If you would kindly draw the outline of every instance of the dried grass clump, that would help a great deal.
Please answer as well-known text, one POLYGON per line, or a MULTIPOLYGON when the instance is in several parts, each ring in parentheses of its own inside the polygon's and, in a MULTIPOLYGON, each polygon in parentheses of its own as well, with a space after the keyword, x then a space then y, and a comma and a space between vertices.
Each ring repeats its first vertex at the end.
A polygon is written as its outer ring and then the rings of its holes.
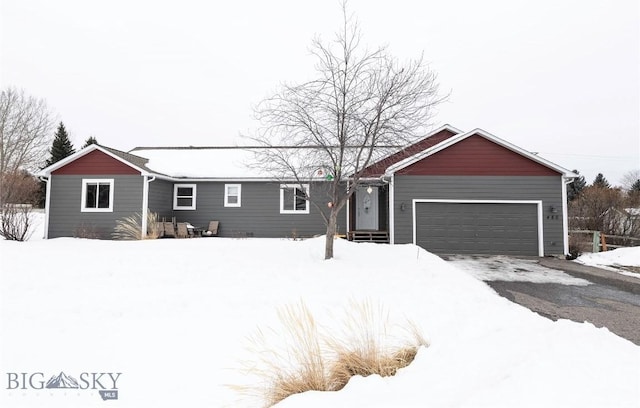
MULTIPOLYGON (((136 212, 134 215, 126 217, 116 221, 116 225, 112 234, 112 238, 119 240, 139 240, 143 239, 141 230, 142 221, 141 223, 142 215, 136 212)), ((160 227, 158 221, 158 214, 150 211, 147 211, 147 234, 144 239, 157 239, 160 235, 160 227)))
POLYGON ((335 357, 329 371, 330 382, 333 390, 342 389, 348 382, 350 378, 356 375, 362 376, 379 375, 384 377, 395 375, 398 369, 406 367, 414 360, 419 348, 428 344, 414 323, 407 321, 404 326, 400 327, 402 334, 399 338, 393 335, 388 311, 379 304, 375 305, 368 301, 357 303, 352 301, 343 322, 343 334, 339 337, 330 337, 325 340, 335 353, 335 357))
POLYGON ((294 307, 288 306, 279 311, 278 316, 284 328, 279 331, 269 330, 284 345, 282 349, 271 348, 264 332, 260 330, 250 339, 251 349, 258 357, 257 364, 245 364, 246 372, 260 380, 260 386, 231 386, 238 392, 261 399, 267 408, 291 395, 308 391, 336 391, 342 389, 354 375, 367 376, 371 375, 394 376, 400 368, 408 366, 414 359, 420 347, 429 345, 415 325, 410 322, 400 328, 404 336, 396 337, 390 334, 389 315, 382 307, 366 302, 357 304, 353 301, 347 311, 342 334, 320 331, 314 317, 303 302, 294 307))

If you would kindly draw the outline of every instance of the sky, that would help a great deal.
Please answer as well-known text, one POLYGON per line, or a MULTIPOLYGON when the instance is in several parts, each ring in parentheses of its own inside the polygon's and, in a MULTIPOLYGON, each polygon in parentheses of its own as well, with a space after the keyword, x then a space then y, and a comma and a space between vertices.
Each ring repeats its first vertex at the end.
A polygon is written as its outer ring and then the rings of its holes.
MULTIPOLYGON (((100 144, 126 151, 138 146, 197 146, 242 144, 242 137, 257 129, 252 108, 284 82, 295 83, 313 78, 314 60, 309 51, 312 38, 332 39, 341 19, 339 1, 172 1, 1 0, 0 86, 15 86, 36 97, 45 99, 58 121, 63 121, 77 149, 92 135, 100 144)), ((590 182, 601 172, 613 184, 619 184, 625 173, 640 169, 640 6, 636 0, 537 0, 533 1, 413 0, 351 0, 347 5, 361 26, 364 42, 370 47, 385 46, 402 62, 422 56, 437 74, 441 92, 450 96, 434 113, 433 129, 446 123, 465 131, 480 128, 566 168, 578 170, 590 182)))

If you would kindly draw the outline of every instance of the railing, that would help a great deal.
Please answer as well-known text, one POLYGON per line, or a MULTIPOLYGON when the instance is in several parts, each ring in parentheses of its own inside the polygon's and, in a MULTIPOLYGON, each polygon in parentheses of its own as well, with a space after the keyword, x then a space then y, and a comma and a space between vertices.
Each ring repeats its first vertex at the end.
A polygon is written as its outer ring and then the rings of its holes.
POLYGON ((389 243, 389 236, 388 231, 351 231, 347 233, 348 240, 356 242, 368 242, 385 243, 389 243))
POLYGON ((578 245, 582 251, 598 253, 597 252, 610 250, 618 248, 640 246, 640 238, 633 237, 604 234, 599 231, 585 230, 569 230, 571 244, 572 238, 574 243, 578 245), (575 236, 585 236, 583 240, 573 238, 575 236))

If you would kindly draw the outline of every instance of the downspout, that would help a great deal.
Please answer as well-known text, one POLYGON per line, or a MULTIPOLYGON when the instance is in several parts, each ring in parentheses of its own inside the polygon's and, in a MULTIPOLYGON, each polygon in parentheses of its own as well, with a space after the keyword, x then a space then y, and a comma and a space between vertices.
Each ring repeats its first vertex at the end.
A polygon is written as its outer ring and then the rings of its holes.
POLYGON ((562 204, 563 230, 563 243, 564 255, 569 255, 569 249, 568 212, 568 207, 567 186, 575 181, 574 177, 569 178, 562 176, 562 204))
POLYGON ((46 183, 45 204, 44 232, 43 239, 48 239, 49 218, 50 210, 49 212, 50 206, 51 185, 50 178, 42 176, 38 176, 39 180, 46 183))
POLYGON ((154 181, 157 178, 154 176, 150 178, 146 174, 143 178, 143 190, 142 205, 141 228, 141 238, 145 239, 147 235, 148 225, 147 221, 148 213, 148 201, 149 187, 149 183, 154 181))
POLYGON ((381 181, 389 186, 388 193, 388 209, 389 221, 388 219, 389 227, 389 242, 392 246, 395 242, 394 235, 394 226, 395 222, 394 205, 395 200, 394 197, 394 185, 393 181, 394 179, 394 175, 389 176, 382 175, 380 178, 381 181))

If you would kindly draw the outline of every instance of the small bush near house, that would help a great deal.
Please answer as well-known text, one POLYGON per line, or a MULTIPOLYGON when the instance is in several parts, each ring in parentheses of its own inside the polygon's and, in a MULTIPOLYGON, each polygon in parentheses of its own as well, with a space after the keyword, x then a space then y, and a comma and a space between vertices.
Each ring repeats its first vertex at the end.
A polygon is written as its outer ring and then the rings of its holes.
POLYGON ((582 254, 582 250, 580 245, 580 241, 574 236, 570 236, 569 239, 569 245, 568 252, 569 252, 566 256, 567 261, 568 260, 572 260, 576 259, 582 254))
MULTIPOLYGON (((142 215, 136 212, 134 215, 126 217, 116 221, 116 226, 112 235, 113 239, 124 240, 138 240, 143 239, 141 229, 142 221, 141 223, 142 215)), ((145 239, 157 239, 160 235, 160 226, 158 220, 158 214, 150 211, 147 211, 147 234, 145 239)))
POLYGON ((402 328, 403 336, 394 338, 390 333, 389 317, 382 307, 373 307, 369 301, 349 307, 344 323, 344 332, 339 336, 334 333, 323 332, 306 305, 302 302, 296 306, 288 306, 278 312, 278 316, 283 326, 281 330, 268 329, 267 334, 275 334, 278 342, 284 340, 285 346, 279 349, 270 345, 264 331, 260 330, 250 340, 250 351, 257 356, 257 362, 244 362, 246 374, 257 377, 259 384, 255 386, 230 386, 243 395, 256 397, 264 402, 264 406, 269 407, 291 395, 308 391, 338 391, 346 385, 351 377, 357 375, 366 376, 374 374, 382 376, 394 376, 399 368, 407 367, 416 356, 419 348, 428 344, 415 325, 409 322, 402 328))

